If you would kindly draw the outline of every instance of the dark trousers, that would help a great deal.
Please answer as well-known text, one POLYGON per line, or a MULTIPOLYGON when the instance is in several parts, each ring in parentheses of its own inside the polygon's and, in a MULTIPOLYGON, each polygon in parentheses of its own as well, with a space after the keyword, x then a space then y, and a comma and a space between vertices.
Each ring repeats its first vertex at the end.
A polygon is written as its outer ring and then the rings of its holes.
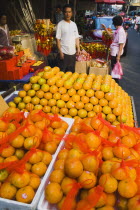
MULTIPOLYGON (((117 62, 117 58, 116 60, 117 56, 111 56, 111 69, 113 70, 114 67, 117 62)), ((119 84, 119 79, 114 79, 118 84, 119 84)))
POLYGON ((75 68, 76 58, 76 54, 72 55, 68 55, 64 54, 64 59, 60 59, 60 55, 58 53, 58 66, 60 69, 60 70, 65 72, 70 71, 73 73, 75 72, 75 68))

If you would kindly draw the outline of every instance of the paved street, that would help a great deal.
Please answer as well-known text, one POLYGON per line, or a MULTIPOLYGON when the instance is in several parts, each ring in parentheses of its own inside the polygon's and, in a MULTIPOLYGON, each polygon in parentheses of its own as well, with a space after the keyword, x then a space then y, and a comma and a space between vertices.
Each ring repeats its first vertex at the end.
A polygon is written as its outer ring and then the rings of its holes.
POLYGON ((123 79, 121 80, 120 84, 125 91, 129 93, 128 94, 134 97, 134 101, 135 103, 138 121, 139 127, 140 125, 140 35, 137 34, 135 30, 131 29, 129 29, 128 34, 128 51, 127 56, 122 58, 121 62, 123 67, 124 73, 123 79))

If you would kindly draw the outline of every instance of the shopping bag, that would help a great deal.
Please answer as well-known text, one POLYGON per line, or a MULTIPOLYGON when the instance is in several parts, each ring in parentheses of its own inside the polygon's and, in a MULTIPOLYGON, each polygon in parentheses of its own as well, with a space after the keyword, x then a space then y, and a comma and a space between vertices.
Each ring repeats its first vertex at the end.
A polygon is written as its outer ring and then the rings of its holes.
POLYGON ((115 64, 115 65, 111 73, 112 78, 118 79, 122 79, 123 72, 122 67, 119 61, 115 64))

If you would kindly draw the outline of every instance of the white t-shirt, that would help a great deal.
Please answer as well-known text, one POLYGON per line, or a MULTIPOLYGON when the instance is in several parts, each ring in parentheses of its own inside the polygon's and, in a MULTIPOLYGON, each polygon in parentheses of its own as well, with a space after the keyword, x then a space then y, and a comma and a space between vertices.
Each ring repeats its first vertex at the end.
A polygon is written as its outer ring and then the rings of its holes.
MULTIPOLYGON (((126 39, 126 33, 124 29, 122 28, 124 27, 119 27, 115 32, 113 36, 113 41, 110 47, 111 49, 111 56, 116 56, 118 54, 119 50, 119 44, 124 44, 125 47, 126 39)), ((123 50, 122 49, 121 55, 123 54, 123 50)))
POLYGON ((69 23, 64 20, 63 20, 59 22, 57 26, 56 34, 56 38, 59 39, 60 39, 61 45, 61 49, 64 54, 70 55, 74 55, 76 52, 76 40, 79 36, 78 31, 76 24, 72 21, 69 22, 71 23, 69 23))
POLYGON ((140 24, 140 16, 139 16, 137 17, 136 18, 136 24, 140 24))

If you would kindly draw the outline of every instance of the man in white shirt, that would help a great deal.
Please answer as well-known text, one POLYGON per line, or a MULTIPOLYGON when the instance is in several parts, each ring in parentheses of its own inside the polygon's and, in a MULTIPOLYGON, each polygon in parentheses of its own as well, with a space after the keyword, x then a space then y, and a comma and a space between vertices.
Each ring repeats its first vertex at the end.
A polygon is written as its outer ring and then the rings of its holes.
POLYGON ((64 19, 65 20, 60 21, 57 26, 56 37, 58 50, 59 52, 59 66, 62 71, 69 71, 74 72, 75 70, 76 52, 76 48, 77 50, 77 54, 81 53, 80 52, 79 36, 78 31, 76 24, 72 21, 71 22, 72 12, 72 7, 68 4, 63 7, 64 19))

